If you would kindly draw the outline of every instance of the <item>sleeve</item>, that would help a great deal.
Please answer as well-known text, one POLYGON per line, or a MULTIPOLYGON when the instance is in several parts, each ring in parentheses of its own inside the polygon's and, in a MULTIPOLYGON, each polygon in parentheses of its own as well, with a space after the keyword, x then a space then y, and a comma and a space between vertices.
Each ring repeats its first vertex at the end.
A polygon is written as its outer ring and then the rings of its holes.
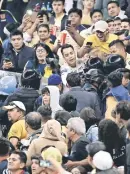
POLYGON ((23 128, 20 124, 16 122, 17 123, 14 123, 10 129, 9 133, 8 134, 8 139, 12 138, 13 137, 18 138, 20 140, 22 136, 22 132, 23 128))
POLYGON ((95 99, 95 103, 94 108, 96 117, 100 119, 102 118, 102 115, 101 111, 98 97, 96 95, 95 99))
POLYGON ((68 72, 67 68, 63 67, 65 68, 61 67, 61 71, 60 69, 62 81, 65 86, 67 85, 67 81, 66 80, 68 73, 68 72))

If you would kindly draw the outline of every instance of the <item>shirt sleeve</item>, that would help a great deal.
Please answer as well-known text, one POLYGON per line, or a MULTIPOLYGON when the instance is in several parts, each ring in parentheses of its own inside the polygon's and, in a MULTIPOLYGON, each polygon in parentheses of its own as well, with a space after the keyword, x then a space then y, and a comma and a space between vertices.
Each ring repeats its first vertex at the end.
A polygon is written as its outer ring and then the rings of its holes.
POLYGON ((14 123, 11 128, 8 134, 8 139, 15 137, 16 138, 21 139, 22 135, 22 131, 23 129, 21 125, 17 123, 14 123))

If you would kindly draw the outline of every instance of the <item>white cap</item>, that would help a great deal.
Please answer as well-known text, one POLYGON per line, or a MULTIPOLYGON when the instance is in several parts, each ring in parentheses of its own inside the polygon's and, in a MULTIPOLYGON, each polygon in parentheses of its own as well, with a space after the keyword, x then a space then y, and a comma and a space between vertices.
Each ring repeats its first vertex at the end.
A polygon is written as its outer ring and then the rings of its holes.
POLYGON ((21 110, 26 111, 25 105, 21 102, 19 101, 13 101, 9 103, 9 105, 3 107, 4 109, 9 110, 13 109, 17 107, 21 110))
POLYGON ((97 22, 96 21, 94 31, 98 31, 105 32, 108 28, 108 26, 107 22, 106 22, 102 20, 101 20, 97 22))
POLYGON ((100 151, 94 155, 93 159, 93 163, 96 168, 100 170, 106 170, 111 169, 113 165, 113 161, 111 156, 110 153, 104 151, 100 151))

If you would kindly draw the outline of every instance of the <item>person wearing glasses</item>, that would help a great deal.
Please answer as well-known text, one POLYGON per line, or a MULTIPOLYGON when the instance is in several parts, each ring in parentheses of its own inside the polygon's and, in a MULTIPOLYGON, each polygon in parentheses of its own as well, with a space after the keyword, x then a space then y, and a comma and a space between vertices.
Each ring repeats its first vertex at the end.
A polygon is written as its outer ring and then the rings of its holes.
POLYGON ((15 148, 16 149, 18 148, 18 144, 20 140, 26 138, 27 134, 25 127, 25 121, 24 117, 25 115, 26 109, 23 103, 19 101, 14 101, 10 103, 8 104, 10 105, 4 106, 4 109, 7 110, 8 118, 8 119, 11 123, 12 121, 12 125, 9 131, 8 136, 9 141, 10 141, 15 148))

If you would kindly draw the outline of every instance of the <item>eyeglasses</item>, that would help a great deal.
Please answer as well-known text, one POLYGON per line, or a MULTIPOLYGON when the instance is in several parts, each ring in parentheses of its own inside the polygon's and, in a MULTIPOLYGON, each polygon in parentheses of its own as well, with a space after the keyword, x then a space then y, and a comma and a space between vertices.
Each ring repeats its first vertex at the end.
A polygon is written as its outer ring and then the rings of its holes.
POLYGON ((40 53, 41 52, 42 53, 46 50, 41 49, 37 49, 36 52, 40 53))

